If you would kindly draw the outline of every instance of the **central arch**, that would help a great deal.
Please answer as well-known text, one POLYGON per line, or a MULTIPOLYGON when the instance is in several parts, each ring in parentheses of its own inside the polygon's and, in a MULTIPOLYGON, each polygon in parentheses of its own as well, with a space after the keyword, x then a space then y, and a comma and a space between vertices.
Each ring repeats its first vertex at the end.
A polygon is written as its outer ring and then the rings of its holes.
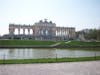
POLYGON ((50 35, 50 30, 48 29, 43 29, 45 28, 39 30, 39 34, 45 36, 50 35))

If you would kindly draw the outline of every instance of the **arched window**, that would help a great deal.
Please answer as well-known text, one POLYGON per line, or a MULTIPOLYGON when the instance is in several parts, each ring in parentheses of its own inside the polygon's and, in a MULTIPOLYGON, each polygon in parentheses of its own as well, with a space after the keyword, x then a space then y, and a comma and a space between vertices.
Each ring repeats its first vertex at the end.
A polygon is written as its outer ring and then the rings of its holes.
POLYGON ((17 35, 18 35, 18 29, 16 27, 14 34, 17 35))

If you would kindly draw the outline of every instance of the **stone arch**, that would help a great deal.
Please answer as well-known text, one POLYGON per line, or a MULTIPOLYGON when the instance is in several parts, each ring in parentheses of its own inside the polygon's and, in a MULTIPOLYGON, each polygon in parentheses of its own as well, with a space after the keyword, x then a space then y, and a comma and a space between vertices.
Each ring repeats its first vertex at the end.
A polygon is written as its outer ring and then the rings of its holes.
POLYGON ((25 31, 25 35, 28 35, 28 29, 26 27, 25 31))
POLYGON ((14 34, 16 35, 20 34, 18 32, 18 28, 15 28, 15 30, 14 34))
POLYGON ((30 35, 34 34, 34 33, 33 29, 30 29, 30 35))
POLYGON ((23 30, 24 29, 20 28, 20 34, 23 34, 23 30))
POLYGON ((40 29, 39 33, 41 34, 39 35, 45 35, 43 36, 49 35, 49 31, 50 33, 49 29, 48 29, 42 28, 44 29, 40 29))

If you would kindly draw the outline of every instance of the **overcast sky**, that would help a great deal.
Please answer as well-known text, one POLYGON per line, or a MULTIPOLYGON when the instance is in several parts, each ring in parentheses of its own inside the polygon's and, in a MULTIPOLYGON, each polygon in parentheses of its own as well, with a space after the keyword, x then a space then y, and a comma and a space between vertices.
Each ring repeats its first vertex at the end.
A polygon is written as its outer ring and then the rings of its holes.
POLYGON ((39 20, 47 18, 49 22, 50 20, 57 24, 57 26, 64 27, 75 27, 77 31, 78 30, 89 28, 100 28, 100 0, 0 0, 0 35, 6 34, 8 33, 8 29, 9 23, 22 24, 32 24, 30 25, 34 24, 34 23, 39 21, 39 20))

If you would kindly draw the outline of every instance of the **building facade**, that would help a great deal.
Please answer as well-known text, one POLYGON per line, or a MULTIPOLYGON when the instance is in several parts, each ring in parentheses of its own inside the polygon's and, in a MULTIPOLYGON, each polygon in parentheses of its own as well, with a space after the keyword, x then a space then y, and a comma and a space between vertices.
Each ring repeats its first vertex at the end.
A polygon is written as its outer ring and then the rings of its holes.
POLYGON ((25 25, 13 24, 9 24, 9 34, 10 38, 13 38, 11 39, 15 38, 19 38, 23 39, 27 38, 28 39, 43 40, 62 40, 75 39, 75 35, 76 37, 75 32, 75 28, 71 27, 57 27, 56 24, 51 21, 49 22, 46 20, 42 21, 41 19, 40 21, 32 25, 25 25), (17 33, 19 34, 15 34, 15 30, 17 29, 17 33), (27 30, 27 35, 26 33, 27 30))

